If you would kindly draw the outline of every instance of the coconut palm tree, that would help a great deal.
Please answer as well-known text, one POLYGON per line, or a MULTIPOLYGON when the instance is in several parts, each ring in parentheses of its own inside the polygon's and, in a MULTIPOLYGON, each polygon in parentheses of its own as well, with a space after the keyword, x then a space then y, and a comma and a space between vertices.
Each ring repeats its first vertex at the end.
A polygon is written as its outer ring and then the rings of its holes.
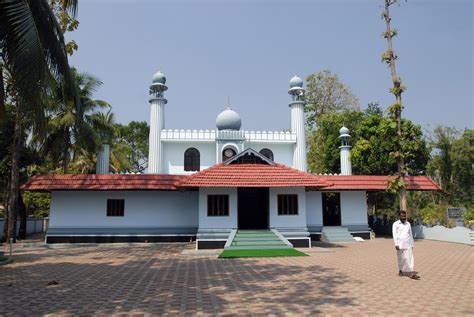
MULTIPOLYGON (((6 239, 15 238, 16 226, 16 220, 18 212, 19 174, 19 161, 21 145, 23 141, 22 135, 26 128, 25 123, 27 118, 34 118, 34 127, 37 132, 43 130, 45 120, 43 99, 44 93, 50 91, 50 85, 56 81, 64 81, 64 94, 69 99, 77 101, 78 97, 73 84, 73 78, 69 66, 62 32, 54 14, 47 0, 0 0, 0 120, 5 114, 5 89, 7 85, 11 87, 11 100, 15 107, 15 127, 13 136, 9 202, 7 212, 7 219, 5 234, 6 239), (7 74, 9 79, 8 85, 4 82, 7 74)), ((77 0, 63 0, 62 5, 75 15, 77 7, 77 0)))
POLYGON ((48 122, 49 132, 43 147, 43 151, 49 155, 54 163, 62 162, 63 173, 68 173, 68 165, 72 154, 80 148, 92 153, 96 153, 97 144, 92 120, 93 112, 98 108, 106 108, 111 106, 107 102, 93 99, 93 93, 103 84, 100 80, 90 74, 84 73, 78 73, 73 67, 72 70, 74 80, 79 96, 79 102, 75 103, 70 100, 63 98, 62 91, 64 90, 61 84, 56 87, 56 95, 50 99, 50 108, 51 114, 48 122))

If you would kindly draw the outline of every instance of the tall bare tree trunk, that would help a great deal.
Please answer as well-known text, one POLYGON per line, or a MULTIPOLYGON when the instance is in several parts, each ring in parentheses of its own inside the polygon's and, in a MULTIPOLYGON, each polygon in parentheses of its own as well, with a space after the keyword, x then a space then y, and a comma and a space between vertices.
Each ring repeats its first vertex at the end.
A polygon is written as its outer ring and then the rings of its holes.
MULTIPOLYGON (((384 0, 385 4, 383 14, 386 24, 386 31, 383 36, 387 39, 388 47, 385 57, 385 61, 389 63, 393 84, 392 93, 396 96, 395 112, 395 116, 397 123, 397 132, 400 141, 402 138, 401 120, 402 102, 401 95, 403 91, 400 78, 396 75, 396 66, 395 61, 397 57, 393 52, 392 37, 396 35, 396 31, 392 30, 390 24, 391 19, 390 14, 389 7, 399 0, 384 0)), ((402 150, 398 144, 396 160, 397 162, 397 174, 401 182, 404 183, 404 160, 402 150)), ((399 187, 398 191, 400 203, 400 210, 404 210, 407 211, 407 202, 406 189, 403 187, 399 187)))
POLYGON ((8 220, 7 231, 5 237, 7 241, 11 238, 16 242, 16 225, 18 213, 19 174, 19 162, 21 146, 21 138, 22 134, 21 119, 20 106, 17 104, 16 108, 15 123, 12 152, 11 176, 10 183, 9 198, 9 202, 7 210, 7 215, 8 220))
POLYGON ((22 240, 26 239, 27 233, 27 212, 26 207, 24 203, 23 198, 20 191, 18 193, 18 204, 20 219, 20 225, 19 229, 18 238, 22 240))
POLYGON ((0 123, 3 121, 6 115, 5 104, 5 96, 3 72, 3 61, 1 55, 1 48, 0 50, 0 123))
POLYGON ((5 181, 4 193, 4 197, 3 201, 5 213, 4 223, 3 232, 3 239, 5 240, 6 238, 8 226, 8 215, 10 187, 10 180, 8 176, 7 179, 5 181))

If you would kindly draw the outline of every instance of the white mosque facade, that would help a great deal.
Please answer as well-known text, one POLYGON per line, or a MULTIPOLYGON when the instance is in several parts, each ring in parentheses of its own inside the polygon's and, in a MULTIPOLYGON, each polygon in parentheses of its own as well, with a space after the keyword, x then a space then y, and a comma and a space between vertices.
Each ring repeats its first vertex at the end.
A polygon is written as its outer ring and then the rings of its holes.
MULTIPOLYGON (((150 88, 150 101, 151 108, 148 171, 144 174, 110 174, 108 170, 109 145, 102 146, 98 156, 97 175, 37 175, 23 186, 23 190, 52 192, 52 200, 49 227, 46 238, 47 243, 68 242, 180 241, 197 240, 197 248, 223 247, 236 230, 272 230, 293 246, 310 246, 310 240, 334 236, 342 242, 355 236, 369 237, 366 196, 367 190, 385 190, 389 176, 351 176, 349 130, 341 127, 341 174, 326 176, 309 174, 306 170, 306 145, 304 123, 304 95, 303 82, 297 75, 290 80, 289 94, 291 98, 288 110, 291 126, 289 131, 242 131, 240 115, 228 107, 217 116, 215 130, 178 130, 165 128, 166 78, 160 71, 153 76, 150 88)), ((439 190, 428 177, 415 177, 411 179, 412 190, 439 190)))

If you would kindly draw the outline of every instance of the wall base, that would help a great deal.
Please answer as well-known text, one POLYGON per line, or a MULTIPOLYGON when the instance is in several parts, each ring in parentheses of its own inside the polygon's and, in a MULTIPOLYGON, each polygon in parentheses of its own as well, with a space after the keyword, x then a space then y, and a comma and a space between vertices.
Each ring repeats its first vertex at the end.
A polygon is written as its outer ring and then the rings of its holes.
POLYGON ((196 240, 196 235, 181 235, 179 236, 46 236, 45 242, 48 244, 63 243, 116 243, 139 242, 143 243, 148 242, 191 242, 196 240))
POLYGON ((226 240, 203 240, 197 239, 196 242, 196 249, 200 250, 203 249, 224 249, 225 243, 226 245, 226 240))

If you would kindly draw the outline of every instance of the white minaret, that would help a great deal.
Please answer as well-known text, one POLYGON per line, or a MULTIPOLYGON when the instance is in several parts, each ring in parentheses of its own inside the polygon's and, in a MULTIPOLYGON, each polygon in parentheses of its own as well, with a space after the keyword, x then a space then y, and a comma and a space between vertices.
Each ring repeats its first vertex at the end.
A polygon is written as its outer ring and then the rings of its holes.
POLYGON ((289 81, 290 88, 288 92, 292 98, 292 102, 288 103, 291 110, 291 132, 296 134, 296 144, 294 148, 293 163, 293 168, 306 172, 307 171, 306 150, 305 125, 304 114, 304 105, 305 107, 304 96, 305 91, 303 88, 303 80, 296 75, 289 81))
POLYGON ((104 142, 99 148, 96 165, 96 174, 108 174, 109 172, 109 166, 110 150, 110 146, 109 144, 104 142))
POLYGON ((150 97, 149 101, 151 105, 150 125, 149 146, 148 173, 153 174, 159 174, 163 173, 163 157, 161 137, 161 132, 164 127, 164 108, 167 101, 164 97, 164 93, 167 89, 166 82, 166 78, 164 74, 159 71, 152 77, 152 84, 149 91, 150 97))
POLYGON ((339 131, 340 135, 339 138, 341 139, 340 154, 341 175, 352 175, 352 171, 350 153, 351 145, 350 147, 349 141, 350 137, 348 127, 347 129, 344 125, 339 131))

